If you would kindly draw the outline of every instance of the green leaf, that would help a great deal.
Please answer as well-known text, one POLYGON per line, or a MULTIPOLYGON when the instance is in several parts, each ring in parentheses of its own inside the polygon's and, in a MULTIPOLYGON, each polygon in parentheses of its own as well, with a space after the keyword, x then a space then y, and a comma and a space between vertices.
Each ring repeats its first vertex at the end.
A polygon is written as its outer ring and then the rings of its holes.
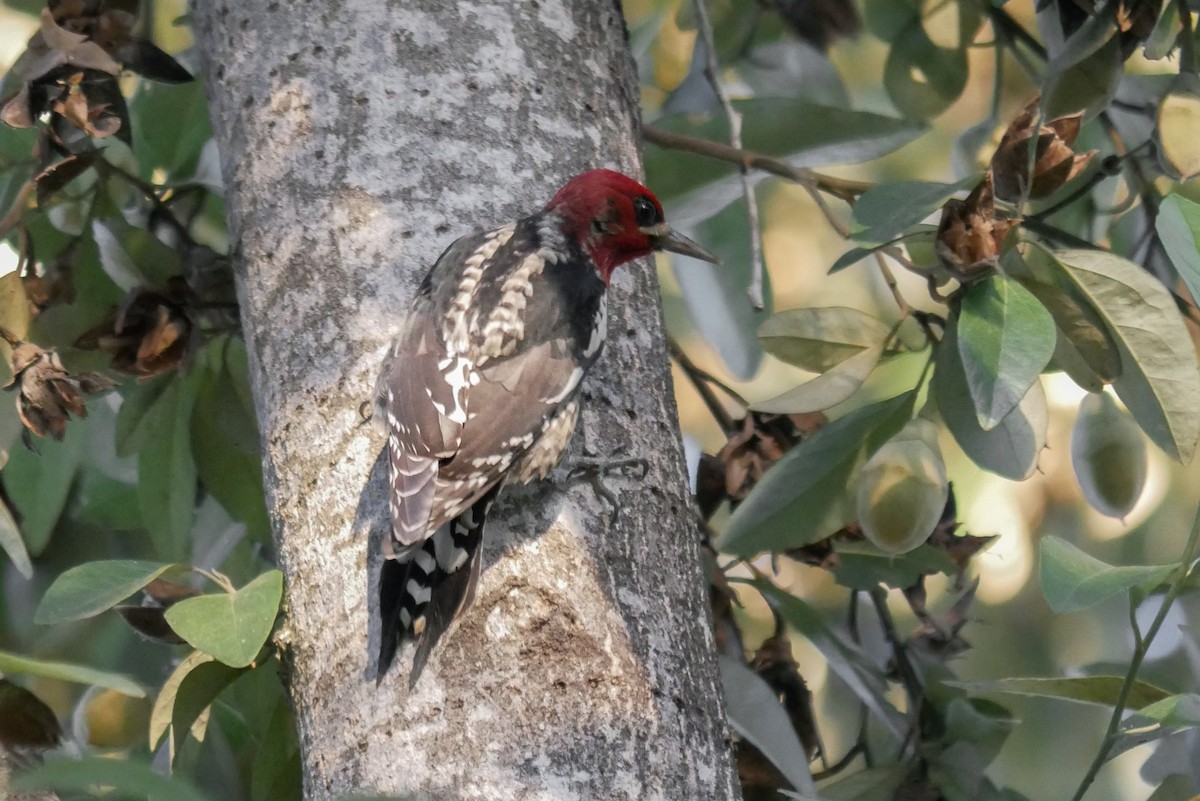
POLYGON ((180 601, 168 609, 165 616, 172 629, 194 647, 233 667, 246 667, 256 658, 274 626, 282 595, 283 581, 282 572, 271 570, 261 575, 236 592, 205 595, 180 601))
MULTIPOLYGON (((718 352, 730 373, 739 379, 747 380, 754 374, 762 360, 762 351, 755 337, 755 331, 764 313, 752 308, 746 292, 752 275, 748 212, 743 202, 731 205, 698 225, 688 235, 711 246, 722 263, 717 265, 694 259, 672 258, 673 269, 692 322, 718 352)), ((764 303, 770 307, 769 281, 764 283, 764 303)), ((674 221, 674 206, 669 211, 674 221)))
POLYGON ((27 580, 33 576, 33 570, 29 555, 17 524, 8 508, 7 504, 0 500, 0 546, 8 555, 18 572, 27 580))
POLYGON ((1119 38, 1112 36, 1077 62, 1071 63, 1070 57, 1057 59, 1048 68, 1048 74, 1043 80, 1044 89, 1042 105, 1045 119, 1051 120, 1077 112, 1102 108, 1110 102, 1122 74, 1122 61, 1119 38))
POLYGON ((38 454, 22 448, 13 448, 3 471, 4 486, 21 521, 21 529, 28 551, 35 556, 40 555, 46 546, 63 510, 74 482, 87 440, 86 421, 77 419, 69 423, 62 443, 47 439, 37 440, 38 454))
POLYGON ((886 698, 887 685, 877 667, 848 637, 834 632, 826 624, 823 615, 801 600, 764 581, 756 581, 751 583, 780 614, 787 624, 800 633, 825 656, 830 669, 839 676, 864 704, 897 739, 903 739, 906 728, 904 717, 886 698))
POLYGON ((813 372, 822 373, 853 356, 883 343, 890 333, 890 327, 881 320, 857 309, 846 307, 823 307, 791 310, 775 313, 759 327, 758 337, 764 349, 776 358, 813 372))
POLYGON ((93 235, 98 247, 102 267, 116 285, 126 292, 146 284, 162 286, 172 277, 181 274, 181 265, 179 253, 161 242, 145 228, 134 227, 118 217, 94 221, 92 225, 93 235))
MULTIPOLYGON (((1052 698, 1111 707, 1116 703, 1124 678, 1119 676, 1091 676, 1066 678, 1008 678, 989 681, 944 681, 946 685, 963 689, 972 693, 989 694, 993 693, 1052 698)), ((1170 696, 1165 690, 1141 681, 1135 681, 1127 701, 1129 707, 1141 708, 1170 696)))
POLYGON ((837 562, 832 571, 838 583, 849 588, 862 591, 870 591, 882 584, 893 588, 902 589, 914 586, 921 576, 939 573, 950 575, 955 571, 955 565, 945 552, 926 544, 899 555, 887 554, 865 541, 852 542, 835 542, 834 547, 838 557, 837 562))
POLYGON ((885 62, 883 81, 889 96, 901 114, 910 119, 924 120, 936 116, 948 108, 962 93, 969 73, 965 47, 946 48, 938 47, 928 36, 919 18, 913 18, 894 41, 885 62))
MULTIPOLYGON (((1121 375, 1120 359, 1114 339, 1107 329, 1102 318, 1091 304, 1065 289, 1036 280, 1017 277, 1018 282, 1031 292, 1050 314, 1060 335, 1099 382, 1110 383, 1121 375)), ((1060 350, 1055 351, 1055 360, 1060 358, 1060 350)))
POLYGON ((132 560, 102 560, 85 563, 69 569, 60 575, 45 593, 34 617, 35 624, 51 625, 83 619, 94 616, 113 607, 178 565, 132 560))
POLYGON ((145 696, 145 691, 138 683, 123 675, 68 663, 38 660, 7 652, 0 651, 0 674, 20 674, 36 676, 85 685, 90 685, 114 690, 129 696, 140 698, 145 696))
POLYGON ((297 739, 295 719, 288 699, 280 696, 261 737, 250 785, 250 801, 283 801, 303 799, 299 747, 297 739))
POLYGON ((832 534, 853 517, 853 489, 851 474, 869 438, 885 439, 903 426, 911 416, 915 393, 910 392, 854 411, 827 425, 792 449, 767 471, 751 493, 736 509, 718 543, 718 550, 746 557, 762 551, 777 552, 811 543, 832 534))
POLYGON ((998 754, 1010 734, 1019 722, 1005 707, 987 700, 976 698, 955 698, 948 705, 945 714, 946 742, 969 742, 977 748, 980 757, 984 764, 990 764, 998 754))
POLYGON ((117 455, 123 457, 132 456, 152 437, 161 434, 161 428, 174 410, 170 402, 175 396, 167 394, 167 390, 174 384, 183 380, 179 373, 173 371, 144 381, 133 382, 127 386, 116 420, 115 446, 117 455), (168 402, 160 403, 165 394, 168 398, 168 402))
POLYGON ((853 207, 854 219, 863 227, 852 235, 856 241, 879 243, 895 239, 940 209, 947 199, 959 191, 971 188, 979 183, 980 177, 977 173, 962 180, 950 183, 938 183, 918 181, 905 181, 880 183, 863 193, 853 207))
POLYGON ((1200 727, 1200 695, 1193 693, 1184 693, 1163 699, 1138 710, 1136 714, 1153 720, 1164 726, 1176 728, 1193 728, 1200 727))
POLYGON ((1162 244, 1180 277, 1194 300, 1200 300, 1200 205, 1178 194, 1171 194, 1162 201, 1156 221, 1156 229, 1162 244))
POLYGON ((1164 581, 1177 569, 1177 565, 1131 566, 1113 566, 1094 558, 1059 537, 1047 536, 1042 539, 1039 546, 1040 556, 1039 576, 1043 593, 1051 609, 1058 614, 1086 608, 1136 587, 1152 588, 1164 581))
POLYGON ((122 796, 131 796, 162 801, 211 801, 205 795, 181 778, 158 773, 145 763, 131 759, 115 759, 97 756, 80 759, 62 758, 47 759, 46 763, 19 775, 12 783, 13 789, 25 791, 46 790, 92 793, 99 786, 114 788, 122 796))
POLYGON ((1159 281, 1140 267, 1110 252, 1086 250, 1065 250, 1052 253, 1076 288, 1088 299, 1104 319, 1118 347, 1123 372, 1112 386, 1145 432, 1165 453, 1185 464, 1190 461, 1200 434, 1200 370, 1194 346, 1170 294, 1159 281))
MULTIPOLYGON (((169 747, 170 762, 174 762, 176 744, 178 739, 172 727, 176 699, 178 695, 180 686, 187 675, 202 665, 216 663, 211 656, 199 651, 193 651, 178 664, 163 684, 155 698, 150 717, 148 742, 151 750, 156 750, 163 737, 170 734, 172 738, 169 747)), ((197 740, 202 740, 207 721, 207 716, 198 715, 187 726, 197 740)))
POLYGON ((740 661, 722 654, 718 656, 718 663, 729 722, 732 728, 753 745, 779 770, 796 790, 816 797, 816 789, 808 765, 808 758, 786 711, 779 701, 778 694, 757 674, 740 661))
POLYGON ((253 412, 245 406, 224 358, 216 358, 217 363, 203 370, 191 422, 191 447, 199 477, 203 485, 234 519, 244 522, 252 538, 260 542, 268 542, 270 538, 270 525, 265 503, 257 427, 253 412))
POLYGON ((979 424, 984 431, 991 431, 1018 406, 1049 361, 1055 350, 1056 334, 1053 318, 1031 293, 1019 283, 1002 274, 969 286, 962 304, 957 327, 957 344, 979 424))
POLYGON ((60 575, 45 593, 34 617, 35 624, 52 625, 91 617, 111 608, 177 565, 145 561, 121 560, 105 560, 85 563, 72 568, 60 575))
POLYGON ((159 423, 141 447, 138 462, 138 497, 143 519, 160 557, 182 561, 188 552, 189 536, 195 512, 197 472, 191 449, 191 435, 190 424, 200 370, 195 370, 186 379, 172 381, 158 401, 154 415, 159 423))
MULTIPOLYGON (((817 105, 798 99, 767 97, 732 101, 743 118, 742 143, 747 150, 783 159, 794 167, 812 167, 863 162, 874 159, 907 144, 923 132, 924 127, 909 121, 870 113, 817 105)), ((646 161, 647 185, 652 186, 660 199, 671 206, 673 225, 683 225, 709 217, 743 195, 737 165, 695 154, 676 150, 657 150, 650 144, 646 161)), ((655 121, 656 128, 723 143, 729 141, 728 123, 722 114, 716 113, 699 120, 692 115, 680 114, 655 121)), ((755 173, 756 181, 764 176, 755 173)))
POLYGON ((883 354, 884 344, 880 343, 860 352, 829 369, 819 376, 776 397, 752 404, 751 408, 757 411, 787 414, 798 414, 828 409, 849 399, 860 387, 878 364, 883 354))
POLYGON ((894 763, 886 766, 868 768, 857 771, 830 784, 822 785, 821 796, 826 801, 876 801, 894 798, 897 792, 907 779, 912 769, 905 763, 894 763))
POLYGON ((204 145, 212 136, 203 81, 171 85, 142 80, 138 84, 138 89, 129 102, 131 116, 144 124, 134 125, 134 151, 137 155, 143 177, 150 178, 155 168, 162 168, 172 180, 190 177, 204 145))
POLYGON ((1010 479, 1022 480, 1032 475, 1045 442, 1048 419, 1046 400, 1040 382, 1035 382, 1017 407, 1012 411, 992 430, 986 431, 980 426, 957 346, 957 324, 952 319, 942 342, 937 346, 936 365, 931 391, 941 417, 966 455, 980 467, 1010 479))

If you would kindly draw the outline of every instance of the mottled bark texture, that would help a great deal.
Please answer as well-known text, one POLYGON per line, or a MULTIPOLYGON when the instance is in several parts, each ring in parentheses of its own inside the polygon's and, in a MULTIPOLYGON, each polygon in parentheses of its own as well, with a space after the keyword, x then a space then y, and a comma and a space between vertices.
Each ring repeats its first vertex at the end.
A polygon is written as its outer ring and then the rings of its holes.
POLYGON ((442 800, 727 799, 737 798, 706 611, 706 596, 671 389, 654 275, 650 263, 631 264, 614 278, 607 352, 586 385, 586 413, 573 451, 642 456, 651 464, 646 480, 609 479, 622 504, 619 517, 583 483, 508 491, 490 526, 484 574, 476 604, 439 647, 415 692, 405 690, 410 647, 378 690, 375 685, 377 548, 387 525, 379 436, 358 418, 388 343, 422 274, 448 243, 472 227, 503 223, 542 206, 567 177, 595 165, 639 172, 637 88, 620 8, 614 0, 451 0, 284 2, 200 0, 193 12, 223 165, 245 327, 265 455, 268 503, 287 584, 292 696, 298 711, 307 797, 326 800, 355 790, 442 800))

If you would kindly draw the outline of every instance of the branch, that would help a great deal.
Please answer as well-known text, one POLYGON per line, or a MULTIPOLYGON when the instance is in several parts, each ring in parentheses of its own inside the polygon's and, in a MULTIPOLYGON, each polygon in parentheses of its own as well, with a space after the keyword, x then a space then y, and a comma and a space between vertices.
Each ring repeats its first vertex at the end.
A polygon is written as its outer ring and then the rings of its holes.
POLYGON ((1200 507, 1198 507, 1187 542, 1180 558, 1180 567, 1166 594, 1160 607, 1145 635, 1139 639, 1114 707, 1104 739, 1096 755, 1072 797, 1072 801, 1081 801, 1103 765, 1117 740, 1119 727, 1131 692, 1141 665, 1175 601, 1183 589, 1191 574, 1191 567, 1200 544, 1200 507))
POLYGON ((727 437, 739 429, 712 390, 710 384, 718 387, 728 395, 744 406, 746 402, 738 393, 695 364, 682 349, 674 338, 668 336, 667 343, 670 355, 680 367, 693 385, 708 409, 727 437))
MULTIPOLYGON (((730 145, 738 150, 742 149, 741 136, 742 117, 735 109, 719 78, 719 66, 712 27, 704 0, 694 0, 693 4, 697 13, 699 31, 705 48, 706 58, 705 74, 721 105, 730 127, 730 145)), ((743 163, 739 167, 742 186, 747 205, 751 242, 751 279, 747 292, 752 305, 757 310, 762 310, 764 306, 762 286, 764 269, 761 234, 756 196, 753 183, 750 178, 747 165, 743 163)))
POLYGON ((753 169, 757 169, 799 184, 812 187, 852 204, 860 195, 872 187, 872 183, 825 175, 806 168, 795 167, 785 161, 751 151, 733 147, 698 137, 668 131, 647 125, 643 130, 644 139, 653 144, 666 148, 690 152, 753 169))

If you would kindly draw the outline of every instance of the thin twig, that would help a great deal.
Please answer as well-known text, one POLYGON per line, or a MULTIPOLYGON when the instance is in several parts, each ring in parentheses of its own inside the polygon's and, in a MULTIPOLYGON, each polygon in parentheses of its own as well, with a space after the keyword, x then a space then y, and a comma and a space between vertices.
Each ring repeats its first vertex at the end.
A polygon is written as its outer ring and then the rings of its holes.
POLYGON ((1117 698, 1104 739, 1096 755, 1071 800, 1081 801, 1107 759, 1119 736, 1118 731, 1140 667, 1174 603, 1188 581, 1200 542, 1200 507, 1198 507, 1187 542, 1179 561, 1180 567, 1169 588, 1158 611, 1134 652, 1127 672, 1117 698))
POLYGON ((710 384, 716 386, 743 405, 747 405, 745 400, 735 391, 696 365, 673 338, 668 337, 667 343, 670 355, 678 364, 695 388, 708 409, 727 437, 738 430, 738 426, 712 391, 710 384))
MULTIPOLYGON (((730 145, 737 150, 742 150, 741 134, 742 116, 735 108, 720 79, 720 70, 712 27, 704 0, 694 0, 699 30, 705 49, 706 61, 705 74, 721 105, 730 128, 730 145)), ((763 289, 763 252, 758 208, 754 186, 747 166, 743 162, 739 167, 743 192, 747 205, 751 242, 751 278, 747 293, 754 308, 760 310, 764 308, 763 289)))
POLYGON ((911 315, 912 309, 903 296, 899 289, 897 281, 882 253, 875 251, 874 256, 884 278, 885 282, 894 298, 903 317, 911 315))
POLYGON ((644 126, 643 135, 646 140, 661 147, 689 152, 763 171, 799 184, 815 186, 819 190, 850 203, 874 185, 870 183, 821 174, 806 168, 796 167, 782 160, 752 151, 742 149, 694 136, 667 131, 653 126, 644 126))

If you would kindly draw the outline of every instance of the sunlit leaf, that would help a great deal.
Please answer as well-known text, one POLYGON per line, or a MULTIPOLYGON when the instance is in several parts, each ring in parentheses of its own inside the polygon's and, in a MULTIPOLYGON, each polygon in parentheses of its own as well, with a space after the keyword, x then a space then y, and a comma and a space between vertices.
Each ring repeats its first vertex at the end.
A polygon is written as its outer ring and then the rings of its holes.
MULTIPOLYGON (((989 681, 944 681, 945 684, 979 694, 989 694, 993 693, 1052 698, 1111 707, 1116 703, 1124 678, 1119 676, 1090 676, 1063 678, 1007 678, 989 681)), ((1126 705, 1132 708, 1144 707, 1168 697, 1169 693, 1153 685, 1135 680, 1126 705)))
POLYGON ((1087 608, 1136 587, 1152 588, 1165 580, 1178 569, 1177 565, 1127 566, 1112 566, 1087 554, 1059 537, 1047 536, 1040 541, 1039 578, 1043 593, 1051 609, 1058 614, 1087 608))
POLYGON ((83 563, 61 574, 45 593, 34 617, 35 622, 42 625, 50 625, 87 618, 106 611, 138 591, 176 565, 145 561, 121 560, 107 560, 83 563))
POLYGON ((885 439, 904 425, 910 417, 915 394, 911 392, 854 411, 827 425, 795 447, 767 471, 751 493, 736 509, 717 545, 722 552, 747 556, 763 551, 779 551, 808 544, 830 535, 853 518, 853 487, 850 477, 868 438, 885 439))
POLYGON ((146 691, 137 683, 124 675, 68 663, 35 659, 12 653, 0 651, 0 674, 21 674, 41 677, 86 685, 93 685, 110 689, 135 697, 143 697, 146 691))
POLYGON ((205 595, 181 601, 171 606, 166 613, 166 619, 173 629, 191 645, 232 667, 246 667, 257 657, 274 625, 282 595, 283 577, 279 570, 271 570, 261 575, 236 592, 205 595))
POLYGON ((991 431, 1016 408, 1048 363, 1055 349, 1056 335, 1053 318, 1031 293, 1013 280, 999 273, 992 278, 970 285, 963 300, 957 326, 957 343, 971 397, 975 405, 978 423, 983 430, 991 431))
POLYGON ((759 676, 743 663, 729 656, 718 655, 718 663, 729 722, 732 728, 753 745, 785 776, 792 787, 802 792, 815 796, 816 790, 811 774, 807 768, 808 760, 803 746, 784 707, 780 704, 777 693, 759 676))
POLYGON ((1068 250, 1051 253, 1073 283, 1103 317, 1118 347, 1123 373, 1112 385, 1149 438, 1170 456, 1186 464, 1191 459, 1200 433, 1200 373, 1196 352, 1171 295, 1156 278, 1137 265, 1106 251, 1068 250))
POLYGON ((889 326, 877 318, 857 309, 846 307, 824 307, 787 310, 776 313, 763 322, 758 331, 758 338, 766 352, 784 361, 809 371, 821 373, 853 356, 883 343, 890 332, 889 326))
POLYGON ((778 396, 752 404, 752 408, 757 411, 787 414, 798 414, 828 409, 848 399, 855 393, 878 364, 883 354, 884 346, 882 341, 874 346, 863 350, 801 385, 778 396))

